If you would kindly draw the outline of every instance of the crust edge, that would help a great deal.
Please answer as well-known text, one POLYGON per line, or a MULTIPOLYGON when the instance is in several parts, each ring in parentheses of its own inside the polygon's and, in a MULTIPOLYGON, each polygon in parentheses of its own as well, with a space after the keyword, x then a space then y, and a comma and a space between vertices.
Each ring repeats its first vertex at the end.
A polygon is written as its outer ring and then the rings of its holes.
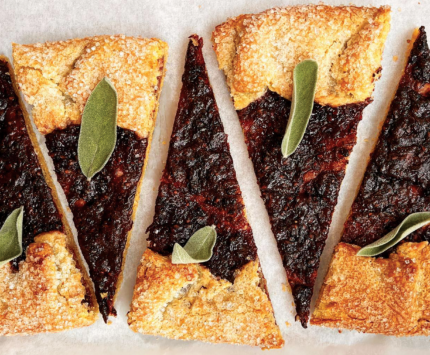
MULTIPOLYGON (((240 37, 248 35, 248 32, 260 31, 264 24, 263 20, 269 19, 274 14, 280 17, 283 10, 300 11, 304 8, 310 9, 321 8, 325 10, 342 9, 346 8, 353 13, 350 9, 374 9, 379 11, 375 15, 381 26, 382 35, 375 30, 373 34, 375 41, 379 43, 378 53, 374 53, 377 58, 376 62, 381 62, 383 50, 386 38, 390 29, 391 11, 390 6, 373 7, 369 6, 333 6, 322 4, 316 5, 310 4, 301 6, 295 5, 284 7, 277 7, 255 14, 243 14, 229 19, 216 27, 212 34, 213 48, 217 57, 219 68, 224 71, 236 111, 242 109, 260 97, 269 89, 276 92, 285 98, 291 101, 292 89, 292 70, 288 70, 285 79, 289 83, 283 88, 279 87, 279 82, 274 88, 270 80, 263 85, 261 81, 261 74, 255 75, 249 68, 254 66, 245 60, 241 63, 237 63, 238 51, 237 46, 242 43, 240 37), (235 48, 225 49, 219 44, 226 39, 234 44, 235 48), (253 87, 253 91, 249 91, 250 87, 253 87), (244 70, 242 66, 249 69, 244 70), (242 32, 247 34, 242 36, 242 32), (242 79, 237 79, 238 75, 242 79), (246 21, 247 25, 242 24, 246 21)), ((374 67, 372 80, 359 89, 348 91, 347 87, 354 84, 350 82, 339 82, 340 92, 330 94, 326 89, 330 87, 330 77, 323 82, 319 80, 314 102, 335 107, 347 104, 362 102, 371 97, 375 82, 380 76, 379 69, 374 67), (318 87, 324 90, 319 91, 318 87), (351 95, 352 91, 356 94, 351 95)), ((358 58, 354 52, 348 57, 347 61, 352 62, 358 58)), ((244 48, 249 47, 255 52, 253 48, 260 45, 247 43, 244 48)), ((249 49, 243 51, 243 57, 247 57, 249 49)), ((363 44, 370 40, 363 39, 363 44)), ((365 33, 363 37, 369 34, 365 33)), ((359 34, 361 30, 355 34, 359 34)))
POLYGON ((355 255, 360 247, 345 243, 338 243, 329 270, 323 283, 316 307, 311 319, 311 325, 352 330, 367 333, 400 336, 429 335, 429 312, 428 308, 430 297, 428 290, 429 283, 428 278, 430 271, 428 264, 424 262, 430 256, 430 248, 427 242, 415 243, 408 242, 398 246, 395 253, 390 254, 389 259, 361 257, 355 255))
POLYGON ((173 339, 186 340, 197 340, 214 343, 226 343, 256 346, 266 349, 273 349, 282 347, 284 343, 282 336, 274 318, 272 306, 264 288, 260 287, 259 264, 258 259, 250 262, 240 269, 233 284, 227 281, 215 278, 206 267, 196 264, 173 265, 168 258, 146 249, 138 269, 138 273, 127 323, 133 331, 150 335, 159 335, 173 339))

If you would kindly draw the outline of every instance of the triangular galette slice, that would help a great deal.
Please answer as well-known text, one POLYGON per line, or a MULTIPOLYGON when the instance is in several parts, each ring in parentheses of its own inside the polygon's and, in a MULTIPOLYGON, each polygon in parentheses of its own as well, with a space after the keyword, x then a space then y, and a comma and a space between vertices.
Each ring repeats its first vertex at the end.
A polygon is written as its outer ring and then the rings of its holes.
POLYGON ((78 233, 79 245, 90 270, 101 312, 106 322, 109 315, 115 315, 114 302, 121 280, 125 254, 139 197, 139 192, 154 127, 162 84, 167 53, 167 45, 160 40, 119 36, 101 36, 88 38, 33 45, 13 45, 14 65, 19 84, 28 102, 33 105, 33 119, 40 132, 45 135, 46 143, 59 182, 63 189, 69 204, 78 233), (116 147, 106 166, 89 181, 80 169, 77 156, 81 117, 86 102, 93 89, 106 76, 115 87, 118 94, 118 123, 116 147))
POLYGON ((341 243, 337 245, 311 320, 312 324, 323 326, 357 330, 363 332, 400 336, 411 335, 430 335, 430 266, 429 262, 430 252, 430 228, 426 226, 414 231, 399 245, 375 257, 355 256, 360 248, 375 242, 393 229, 412 213, 430 211, 430 133, 430 53, 425 30, 422 26, 414 33, 406 66, 381 131, 379 139, 372 154, 360 188, 344 227, 341 243))
POLYGON ((380 76, 382 52, 389 29, 390 11, 388 7, 336 7, 321 5, 308 5, 272 9, 255 15, 244 15, 233 18, 218 26, 213 33, 214 47, 220 67, 225 73, 260 188, 292 291, 298 317, 303 327, 307 326, 313 289, 341 184, 344 177, 349 156, 356 141, 356 131, 364 109, 370 103, 375 81, 380 76), (303 139, 294 154, 286 158, 282 157, 281 144, 289 118, 293 88, 293 70, 298 63, 307 59, 312 59, 318 62, 318 77, 313 112, 303 139))
MULTIPOLYGON (((25 335, 46 332, 56 332, 89 325, 96 321, 98 313, 97 303, 91 283, 81 259, 72 233, 62 209, 45 161, 39 147, 27 113, 19 98, 12 67, 7 58, 0 56, 0 229, 13 211, 22 207, 23 212, 22 235, 22 255, 0 266, 0 335, 25 335)), ((7 246, 6 239, 1 239, 1 247, 7 246)))
POLYGON ((170 143, 169 151, 158 194, 153 223, 149 228, 148 247, 143 256, 139 269, 128 321, 132 330, 145 334, 158 335, 178 339, 254 345, 264 348, 278 348, 284 344, 275 320, 258 259, 257 252, 250 226, 246 218, 244 206, 227 140, 207 73, 202 52, 203 41, 195 35, 190 38, 182 81, 183 85, 170 143), (218 235, 211 260, 202 264, 172 264, 170 257, 175 243, 184 246, 193 233, 201 228, 214 225, 218 235))

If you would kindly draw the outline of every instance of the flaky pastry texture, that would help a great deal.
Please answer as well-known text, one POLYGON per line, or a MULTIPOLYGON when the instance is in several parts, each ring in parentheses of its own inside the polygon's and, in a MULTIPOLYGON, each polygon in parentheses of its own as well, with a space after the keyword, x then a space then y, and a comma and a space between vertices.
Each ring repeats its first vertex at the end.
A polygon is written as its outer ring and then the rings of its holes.
POLYGON ((76 266, 72 253, 67 249, 66 237, 63 233, 55 231, 41 234, 35 238, 35 242, 27 248, 26 260, 20 263, 19 272, 14 272, 9 263, 0 268, 0 335, 12 335, 16 334, 25 335, 43 332, 56 332, 78 327, 87 326, 93 323, 97 317, 97 313, 91 311, 85 299, 86 291, 82 281, 82 274, 76 266))
POLYGON ((340 242, 336 247, 329 269, 321 289, 315 310, 311 319, 311 324, 336 328, 353 329, 361 332, 400 336, 421 335, 429 335, 430 309, 430 247, 427 242, 415 243, 408 242, 400 245, 387 259, 375 257, 361 257, 356 255, 360 247, 340 242))
POLYGON ((38 129, 43 134, 47 134, 56 129, 63 129, 72 124, 79 124, 84 107, 91 92, 104 76, 111 80, 118 93, 118 126, 134 131, 141 137, 146 138, 153 128, 158 101, 158 93, 167 55, 167 44, 157 39, 118 36, 102 36, 39 44, 27 45, 13 44, 13 55, 15 70, 19 85, 28 103, 34 106, 32 112, 33 118, 38 129))
POLYGON ((264 289, 263 280, 258 270, 259 266, 258 261, 252 261, 239 270, 233 285, 225 280, 214 277, 208 269, 198 264, 188 264, 180 265, 172 264, 169 258, 147 249, 144 254, 139 267, 131 308, 128 314, 128 323, 133 331, 153 335, 158 335, 175 339, 208 341, 206 342, 244 344, 266 348, 280 348, 284 342, 274 319, 272 306, 264 289))
POLYGON ((383 48, 390 26, 390 8, 386 6, 378 8, 374 7, 308 5, 269 9, 259 14, 243 15, 231 19, 216 27, 212 38, 220 69, 224 71, 237 110, 244 108, 261 96, 269 89, 291 101, 293 86, 293 69, 302 60, 313 59, 319 63, 319 69, 315 101, 323 105, 336 106, 365 101, 372 95, 375 80, 379 78, 383 48))

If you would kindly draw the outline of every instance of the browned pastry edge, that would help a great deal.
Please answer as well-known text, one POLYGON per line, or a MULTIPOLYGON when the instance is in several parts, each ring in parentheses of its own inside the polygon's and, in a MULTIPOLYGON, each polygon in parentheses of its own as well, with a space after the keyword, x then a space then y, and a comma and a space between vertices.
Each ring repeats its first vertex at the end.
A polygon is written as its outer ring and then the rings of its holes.
POLYGON ((172 264, 169 258, 147 249, 144 254, 139 267, 130 310, 128 314, 128 323, 133 331, 145 334, 162 336, 174 339, 189 340, 197 340, 215 343, 227 343, 258 346, 264 349, 279 348, 283 346, 284 342, 282 336, 274 318, 272 306, 266 293, 264 281, 260 272, 259 260, 249 262, 238 271, 233 284, 225 280, 214 277, 206 267, 198 264, 172 264))
POLYGON ((311 321, 312 325, 355 330, 366 333, 370 333, 399 336, 430 335, 430 279, 430 266, 428 262, 430 258, 430 248, 427 242, 419 243, 405 243, 400 245, 388 259, 372 257, 361 257, 356 255, 360 247, 340 242, 336 247, 330 267, 323 284, 311 321))
POLYGON ((270 9, 258 14, 242 15, 230 19, 215 28, 212 38, 220 69, 224 70, 234 103, 237 110, 244 108, 264 94, 267 89, 275 92, 287 99, 291 100, 293 70, 296 64, 305 59, 315 59, 319 64, 319 73, 315 101, 323 105, 337 106, 364 101, 372 95, 375 80, 380 77, 380 63, 385 40, 390 27, 390 7, 331 6, 320 4, 316 5, 290 6, 270 9))
POLYGON ((64 228, 64 233, 66 236, 67 249, 71 252, 76 263, 77 268, 80 270, 86 291, 86 298, 89 303, 89 309, 94 312, 95 315, 93 321, 97 320, 98 308, 98 304, 95 295, 92 283, 82 260, 71 229, 68 222, 67 218, 60 201, 58 195, 55 185, 49 172, 49 169, 41 150, 36 136, 32 126, 31 120, 19 93, 18 87, 13 69, 8 58, 6 56, 0 55, 0 60, 7 62, 14 90, 17 94, 19 102, 25 121, 26 127, 39 163, 41 167, 46 183, 51 190, 52 196, 56 206, 61 216, 61 218, 64 228))
POLYGON ((76 266, 76 261, 73 254, 68 245, 68 237, 60 231, 53 231, 38 235, 33 243, 28 246, 25 260, 21 262, 19 272, 15 272, 9 263, 0 268, 0 335, 26 335, 47 332, 56 332, 91 325, 97 319, 98 313, 97 307, 87 303, 87 292, 83 283, 85 276, 76 266))
POLYGON ((63 129, 70 125, 80 124, 82 113, 89 95, 103 77, 107 77, 115 87, 118 94, 118 126, 133 131, 141 138, 146 138, 154 125, 153 114, 157 106, 158 77, 161 75, 159 61, 165 59, 168 47, 166 43, 158 39, 153 38, 127 37, 123 35, 105 35, 26 45, 12 43, 12 50, 15 68, 19 86, 29 104, 33 104, 32 115, 37 129, 45 135, 57 129, 63 129))

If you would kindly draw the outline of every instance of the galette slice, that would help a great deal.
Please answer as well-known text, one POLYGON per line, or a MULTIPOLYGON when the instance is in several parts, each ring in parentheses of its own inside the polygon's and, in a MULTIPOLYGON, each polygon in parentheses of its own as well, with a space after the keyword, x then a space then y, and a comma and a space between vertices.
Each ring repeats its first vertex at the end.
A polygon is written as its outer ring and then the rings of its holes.
POLYGON ((253 345, 263 348, 280 348, 284 342, 275 320, 259 262, 251 228, 246 218, 244 206, 227 140, 209 80, 202 52, 203 40, 195 35, 190 37, 182 83, 182 88, 170 143, 167 161, 160 184, 153 222, 149 228, 148 247, 144 254, 139 267, 131 308, 128 314, 128 322, 132 330, 145 334, 156 335, 177 339, 253 345), (216 229, 217 237, 210 260, 203 263, 174 264, 170 256, 176 243, 182 246, 186 245, 193 234, 202 228, 210 226, 216 229))
POLYGON ((99 306, 105 322, 109 315, 116 315, 114 302, 121 280, 126 250, 139 198, 139 193, 153 132, 164 74, 168 46, 160 40, 119 36, 99 36, 88 38, 33 45, 13 44, 13 54, 16 73, 20 87, 29 103, 33 105, 32 114, 37 128, 45 137, 47 147, 54 164, 54 169, 68 201, 78 233, 79 244, 90 271, 90 275, 94 283, 99 306), (90 180, 82 173, 78 159, 78 143, 82 114, 88 98, 98 83, 106 77, 115 88, 118 96, 117 135, 116 145, 112 155, 104 168, 90 180))
POLYGON ((430 211, 430 110, 430 52, 425 31, 423 26, 414 32, 409 56, 406 66, 363 179, 360 189, 346 221, 342 238, 336 249, 311 320, 311 324, 397 336, 430 334, 430 287, 429 282, 430 228, 424 227, 412 232, 396 249, 392 248, 377 257, 362 257, 356 255, 359 249, 376 241, 395 228, 411 213, 430 211))
MULTIPOLYGON (((22 230, 22 254, 9 262, 2 263, 8 259, 0 259, 0 335, 25 335, 46 332, 54 332, 91 325, 97 319, 98 308, 91 282, 81 260, 71 231, 63 212, 45 162, 32 129, 25 107, 21 104, 15 82, 13 70, 6 57, 0 56, 0 229, 9 217, 17 209, 22 208, 23 217, 22 230)), ((7 235, 3 234, 0 238, 0 244, 2 248, 8 245, 7 235)))
POLYGON ((321 256, 323 251, 350 153, 356 142, 357 125, 361 121, 363 110, 370 103, 375 81, 380 77, 383 47, 390 25, 390 9, 386 7, 371 7, 308 5, 272 9, 255 15, 243 15, 230 19, 217 27, 213 33, 213 46, 218 59, 219 67, 224 71, 244 134, 250 157, 253 163, 257 179, 293 294, 298 319, 306 329, 312 295, 321 256), (293 72, 296 65, 307 59, 315 60, 318 65, 318 76, 313 111, 303 138, 295 152, 287 158, 282 157, 281 146, 289 118, 293 88, 293 72))

